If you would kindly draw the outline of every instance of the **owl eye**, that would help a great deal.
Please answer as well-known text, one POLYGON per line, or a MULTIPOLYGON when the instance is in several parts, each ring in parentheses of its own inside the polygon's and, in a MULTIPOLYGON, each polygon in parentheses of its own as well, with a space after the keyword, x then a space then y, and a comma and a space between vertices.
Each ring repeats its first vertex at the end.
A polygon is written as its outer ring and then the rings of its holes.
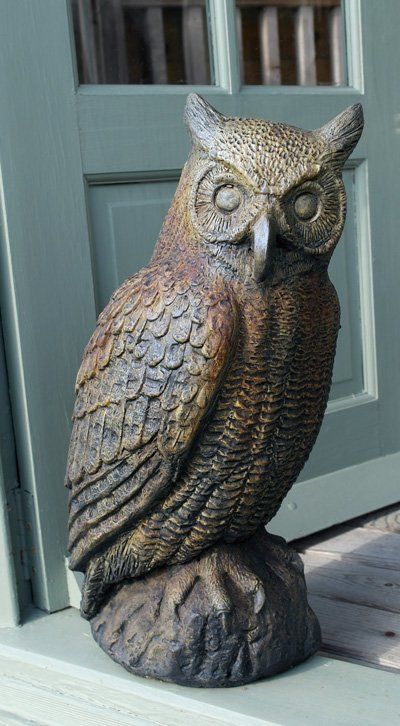
POLYGON ((318 211, 318 198, 316 194, 309 192, 303 192, 297 196, 294 202, 294 211, 297 217, 301 220, 310 220, 315 217, 318 211))
POLYGON ((211 162, 208 168, 200 165, 198 175, 194 182, 190 199, 190 207, 194 226, 204 239, 210 242, 228 242, 232 244, 240 243, 252 219, 256 217, 259 210, 265 202, 263 195, 254 194, 253 190, 246 184, 237 179, 234 173, 227 169, 224 165, 211 162))
POLYGON ((231 212, 238 208, 242 200, 242 196, 238 188, 232 185, 228 184, 223 186, 218 189, 215 195, 215 203, 218 208, 223 211, 231 212))

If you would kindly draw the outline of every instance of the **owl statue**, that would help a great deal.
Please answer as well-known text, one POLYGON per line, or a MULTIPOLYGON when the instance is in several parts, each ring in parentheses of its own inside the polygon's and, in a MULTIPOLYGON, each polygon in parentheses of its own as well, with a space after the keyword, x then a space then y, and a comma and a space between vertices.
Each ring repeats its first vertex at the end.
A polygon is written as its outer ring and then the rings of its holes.
MULTIPOLYGON (((230 685, 258 678, 271 628, 270 597, 293 602, 288 583, 302 577, 299 562, 280 539, 265 534, 264 525, 270 521, 307 460, 319 432, 329 393, 339 322, 339 301, 328 275, 328 265, 344 226, 346 201, 341 169, 361 135, 363 124, 362 106, 354 105, 314 132, 306 131, 278 122, 224 117, 197 94, 188 95, 184 117, 191 136, 192 149, 148 266, 126 280, 110 299, 85 350, 78 377, 66 482, 69 489, 69 532, 70 568, 85 572, 81 609, 100 641, 109 628, 108 644, 111 655, 133 671, 200 685, 230 685), (170 663, 174 651, 174 665, 139 670, 151 649, 149 632, 170 663), (263 633, 263 651, 252 646, 242 616, 246 607, 263 633), (219 628, 218 666, 205 645, 204 629, 219 628), (123 618, 133 633, 116 648, 123 618), (193 634, 194 612, 203 624, 203 636, 193 634), (127 655, 128 643, 141 638, 144 646, 127 655), (233 623, 223 625, 217 615, 234 611, 233 623), (284 566, 290 574, 282 575, 281 596, 277 597, 277 577, 284 566), (196 587, 203 611, 196 612, 196 587)), ((262 674, 275 672, 308 655, 285 657, 262 674)))

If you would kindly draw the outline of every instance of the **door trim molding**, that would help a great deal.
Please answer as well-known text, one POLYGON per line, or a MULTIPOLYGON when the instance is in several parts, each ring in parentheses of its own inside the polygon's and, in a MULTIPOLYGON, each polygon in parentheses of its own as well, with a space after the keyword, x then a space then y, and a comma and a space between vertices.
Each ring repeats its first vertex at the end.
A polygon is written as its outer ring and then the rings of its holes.
POLYGON ((317 656, 281 675, 236 689, 193 689, 140 678, 127 673, 104 654, 92 639, 89 625, 71 608, 52 615, 33 613, 27 623, 20 628, 0 631, 0 715, 14 724, 11 714, 24 722, 68 726, 72 723, 105 726, 121 726, 133 723, 137 726, 208 726, 222 724, 258 726, 285 726, 289 724, 319 726, 323 712, 326 725, 344 726, 350 723, 379 722, 383 713, 387 723, 395 723, 400 705, 398 676, 393 673, 339 660, 317 656))
POLYGON ((394 503, 399 501, 400 452, 370 460, 314 478, 295 483, 284 500, 279 512, 267 527, 269 531, 291 539, 296 539, 394 503))

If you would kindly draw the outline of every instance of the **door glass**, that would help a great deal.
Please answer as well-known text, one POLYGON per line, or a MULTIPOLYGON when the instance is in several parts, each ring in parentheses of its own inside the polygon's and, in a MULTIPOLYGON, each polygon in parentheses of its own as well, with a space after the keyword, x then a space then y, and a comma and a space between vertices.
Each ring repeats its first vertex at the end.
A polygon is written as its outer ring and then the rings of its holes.
POLYGON ((341 0, 236 0, 236 20, 242 82, 247 85, 344 85, 346 81, 343 46, 343 27, 341 15, 341 0))
POLYGON ((206 85, 211 83, 207 19, 206 12, 206 0, 71 0, 79 81, 85 84, 184 84, 206 85))

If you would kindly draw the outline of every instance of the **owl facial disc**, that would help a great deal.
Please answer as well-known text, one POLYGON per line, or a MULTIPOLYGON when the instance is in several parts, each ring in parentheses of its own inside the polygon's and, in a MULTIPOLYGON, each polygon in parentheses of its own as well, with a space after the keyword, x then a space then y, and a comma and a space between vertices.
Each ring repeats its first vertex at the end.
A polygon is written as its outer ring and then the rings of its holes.
POLYGON ((307 131, 284 123, 224 116, 196 94, 190 94, 186 102, 185 119, 191 135, 193 148, 190 160, 190 184, 188 194, 190 226, 197 239, 213 257, 223 261, 227 268, 259 282, 268 279, 268 284, 287 275, 304 274, 310 270, 327 266, 343 230, 346 212, 346 197, 342 174, 343 166, 361 135, 363 124, 362 108, 358 103, 350 107, 319 129, 307 131), (249 248, 250 239, 254 245, 249 248))

